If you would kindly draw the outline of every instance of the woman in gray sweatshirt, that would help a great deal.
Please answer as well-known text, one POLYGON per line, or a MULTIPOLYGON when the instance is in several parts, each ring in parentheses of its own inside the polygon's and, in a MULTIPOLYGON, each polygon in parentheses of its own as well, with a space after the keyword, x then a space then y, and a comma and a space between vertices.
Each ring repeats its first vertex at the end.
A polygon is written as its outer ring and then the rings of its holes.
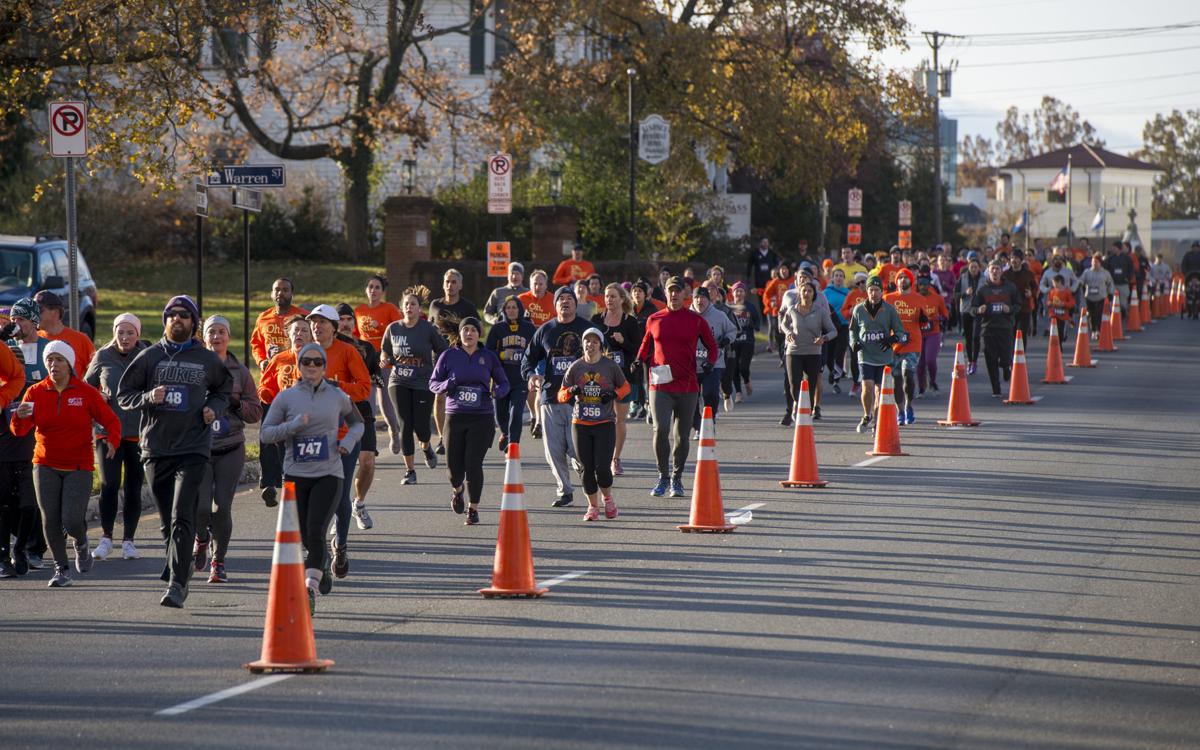
POLYGON ((324 379, 327 364, 324 350, 319 344, 311 343, 301 348, 297 356, 301 379, 276 397, 261 428, 261 438, 264 443, 284 443, 284 479, 294 484, 301 536, 306 552, 305 563, 310 609, 315 610, 316 592, 328 593, 332 586, 328 552, 323 538, 340 499, 343 476, 341 456, 353 450, 364 429, 361 416, 348 397, 334 384, 324 379), (339 441, 340 426, 344 423, 348 428, 339 441))
POLYGON ((786 340, 785 350, 787 411, 780 423, 786 426, 791 425, 795 402, 798 396, 802 379, 808 378, 812 404, 812 419, 821 419, 820 409, 822 353, 824 343, 837 338, 837 330, 833 323, 827 306, 823 309, 816 304, 817 297, 824 298, 816 293, 815 282, 802 283, 798 288, 799 301, 794 305, 780 309, 779 326, 786 340))

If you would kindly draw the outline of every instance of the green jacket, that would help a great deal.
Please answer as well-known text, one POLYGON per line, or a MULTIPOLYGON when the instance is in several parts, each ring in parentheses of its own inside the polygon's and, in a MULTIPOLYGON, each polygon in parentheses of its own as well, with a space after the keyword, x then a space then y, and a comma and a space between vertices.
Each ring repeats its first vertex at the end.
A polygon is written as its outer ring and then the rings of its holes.
POLYGON ((869 314, 865 300, 854 307, 849 324, 849 338, 851 350, 857 353, 860 363, 879 366, 892 364, 894 358, 892 344, 907 338, 898 312, 895 307, 885 301, 881 303, 880 308, 875 316, 869 314))

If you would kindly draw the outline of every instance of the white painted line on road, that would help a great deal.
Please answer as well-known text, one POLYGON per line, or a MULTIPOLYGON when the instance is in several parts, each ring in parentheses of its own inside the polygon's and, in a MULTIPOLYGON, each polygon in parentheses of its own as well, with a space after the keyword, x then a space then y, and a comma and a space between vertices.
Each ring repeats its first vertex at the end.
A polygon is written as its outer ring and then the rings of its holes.
POLYGON ((870 466, 891 458, 891 456, 885 456, 878 456, 870 458, 853 465, 851 468, 861 468, 870 466))
POLYGON ((754 503, 733 511, 727 512, 727 516, 740 514, 745 512, 749 512, 765 506, 765 503, 754 503))
POLYGON ((727 523, 735 525, 745 525, 752 521, 753 517, 752 511, 765 506, 765 503, 754 503, 739 509, 724 513, 727 523))
POLYGON ((1067 383, 1069 383, 1074 380, 1074 376, 1072 375, 1066 375, 1065 374, 1064 379, 1067 383))
POLYGON ((1035 396, 1031 396, 1031 401, 1035 402, 1035 403, 1043 399, 1045 397, 1041 395, 1037 395, 1035 396))
POLYGON ((280 682, 294 676, 294 674, 280 674, 267 676, 190 701, 156 712, 157 716, 176 716, 200 708, 280 682))
POLYGON ((581 577, 590 573, 592 571, 574 571, 546 581, 536 583, 537 587, 550 587, 581 577))

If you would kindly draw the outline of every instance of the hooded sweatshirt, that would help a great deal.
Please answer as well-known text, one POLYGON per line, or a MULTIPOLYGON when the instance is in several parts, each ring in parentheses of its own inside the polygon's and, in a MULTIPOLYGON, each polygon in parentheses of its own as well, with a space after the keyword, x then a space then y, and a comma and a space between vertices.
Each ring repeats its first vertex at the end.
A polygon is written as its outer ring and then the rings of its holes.
POLYGON ((334 383, 324 379, 314 386, 302 380, 279 393, 273 402, 260 430, 260 438, 263 443, 284 443, 284 475, 293 477, 316 478, 331 476, 344 478, 339 446, 351 452, 362 436, 364 429, 362 417, 344 392, 334 383), (348 428, 339 442, 339 429, 344 422, 348 428))

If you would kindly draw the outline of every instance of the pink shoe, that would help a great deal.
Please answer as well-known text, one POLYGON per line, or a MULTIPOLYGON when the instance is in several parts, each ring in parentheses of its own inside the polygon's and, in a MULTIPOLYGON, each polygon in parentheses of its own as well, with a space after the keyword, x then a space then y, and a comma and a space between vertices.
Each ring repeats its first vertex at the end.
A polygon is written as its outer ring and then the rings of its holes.
POLYGON ((624 474, 623 468, 621 462, 619 458, 614 458, 611 463, 611 473, 615 476, 623 476, 624 474))
POLYGON ((589 506, 584 516, 583 520, 587 522, 599 521, 599 507, 589 506))
POLYGON ((618 510, 615 503, 611 497, 606 497, 604 500, 604 513, 606 518, 611 520, 618 517, 618 510))

